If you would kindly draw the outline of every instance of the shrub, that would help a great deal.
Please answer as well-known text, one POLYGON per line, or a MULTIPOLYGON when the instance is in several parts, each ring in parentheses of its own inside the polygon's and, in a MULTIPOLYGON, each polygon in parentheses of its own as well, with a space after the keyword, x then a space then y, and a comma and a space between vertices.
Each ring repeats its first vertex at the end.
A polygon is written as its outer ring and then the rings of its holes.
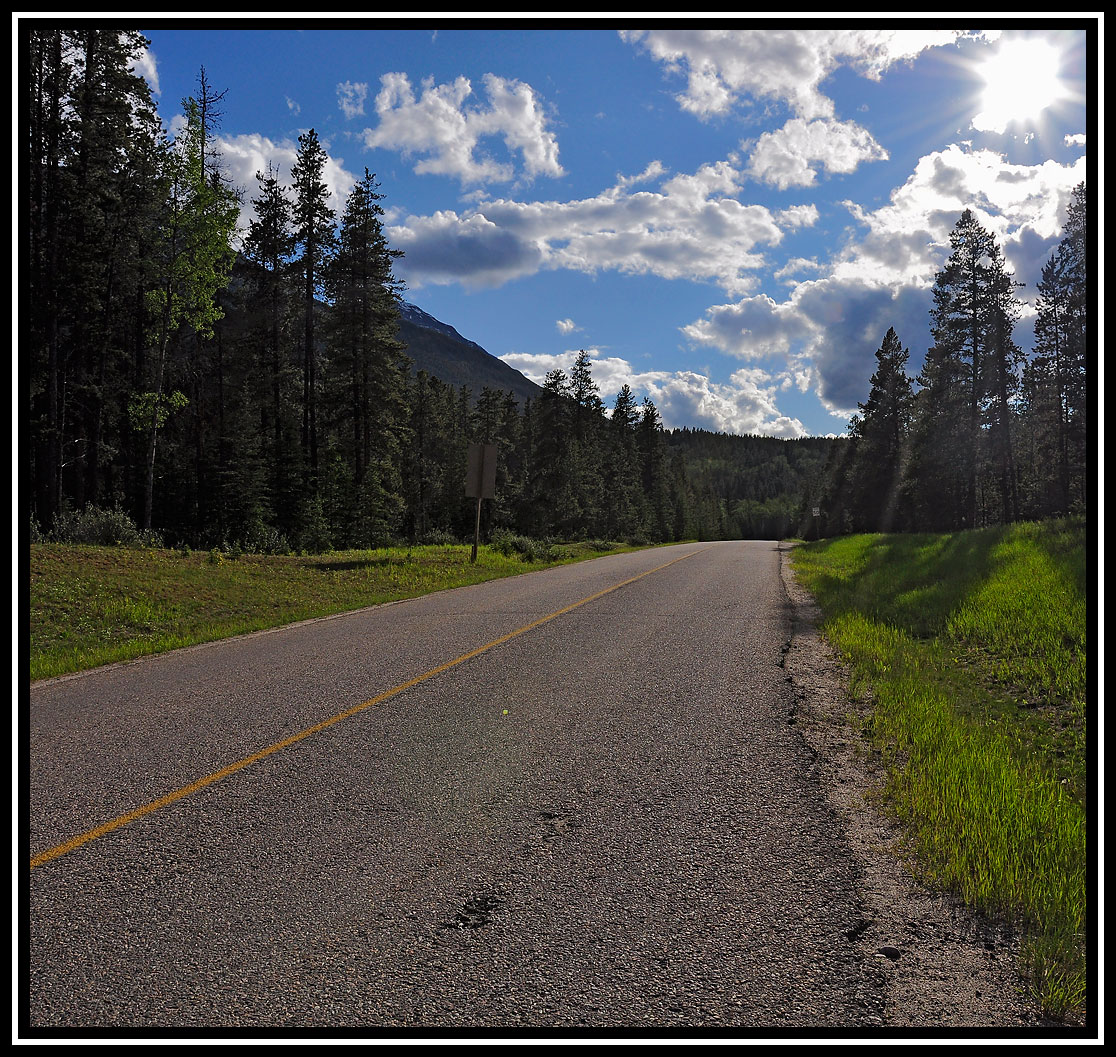
POLYGON ((549 540, 535 540, 528 537, 501 530, 494 535, 491 545, 494 550, 506 556, 517 556, 526 562, 546 562, 556 560, 557 550, 549 540))
POLYGON ((163 545, 162 537, 156 532, 139 530, 132 519, 124 512, 118 509, 102 509, 92 504, 79 511, 63 511, 56 519, 50 535, 53 541, 63 543, 108 546, 159 547, 163 545))
POLYGON ((288 538, 277 529, 258 520, 251 523, 245 530, 239 544, 244 552, 254 554, 286 555, 290 553, 292 549, 288 538))
POLYGON ((299 551, 309 553, 322 553, 331 549, 333 542, 329 526, 319 497, 314 497, 303 502, 300 509, 300 525, 297 535, 296 543, 299 551))
POLYGON ((432 529, 423 534, 418 541, 420 545, 437 546, 454 546, 459 545, 461 541, 451 533, 447 531, 439 529, 432 529))

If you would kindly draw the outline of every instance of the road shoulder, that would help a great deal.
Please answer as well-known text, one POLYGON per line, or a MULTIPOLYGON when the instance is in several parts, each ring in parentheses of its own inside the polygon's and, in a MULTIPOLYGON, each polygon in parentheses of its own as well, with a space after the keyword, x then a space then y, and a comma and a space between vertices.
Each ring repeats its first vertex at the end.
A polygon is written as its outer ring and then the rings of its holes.
POLYGON ((859 711, 865 713, 868 706, 849 701, 847 671, 819 631, 820 613, 811 595, 796 582, 790 567, 791 544, 780 544, 781 573, 792 611, 792 634, 785 653, 785 674, 795 693, 794 723, 815 756, 823 789, 846 829, 846 838, 859 866, 863 918, 849 936, 865 957, 881 965, 886 980, 885 1023, 887 1027, 945 1029, 972 1028, 1018 1030, 1061 1026, 1045 1019, 1026 995, 1018 970, 1019 936, 1006 926, 975 913, 948 894, 931 891, 918 882, 904 863, 899 827, 871 805, 871 794, 881 788, 884 774, 855 725, 859 711))

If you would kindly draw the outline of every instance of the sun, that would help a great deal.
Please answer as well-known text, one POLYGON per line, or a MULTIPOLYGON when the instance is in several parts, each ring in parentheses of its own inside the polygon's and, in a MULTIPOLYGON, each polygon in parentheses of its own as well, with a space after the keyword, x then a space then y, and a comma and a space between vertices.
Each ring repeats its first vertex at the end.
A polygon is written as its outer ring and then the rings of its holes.
POLYGON ((1009 40, 1002 43, 995 53, 981 63, 980 73, 986 83, 980 111, 972 120, 973 127, 982 131, 1004 132, 1010 123, 1035 121, 1042 112, 1060 99, 1066 91, 1059 77, 1060 53, 1058 48, 1046 40, 1032 37, 1009 40))

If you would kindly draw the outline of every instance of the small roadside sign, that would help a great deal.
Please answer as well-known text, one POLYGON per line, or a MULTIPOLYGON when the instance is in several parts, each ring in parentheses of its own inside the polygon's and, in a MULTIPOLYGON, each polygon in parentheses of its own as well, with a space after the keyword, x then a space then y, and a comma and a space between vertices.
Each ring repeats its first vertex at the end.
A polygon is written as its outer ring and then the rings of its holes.
POLYGON ((468 466, 465 487, 465 496, 479 499, 495 497, 496 464, 497 460, 497 446, 493 444, 470 443, 468 454, 468 466))
POLYGON ((468 462, 465 486, 465 495, 476 499, 476 513, 474 538, 471 557, 471 561, 475 563, 477 557, 482 499, 494 499, 495 489, 497 454, 497 446, 493 444, 470 443, 468 451, 468 462))

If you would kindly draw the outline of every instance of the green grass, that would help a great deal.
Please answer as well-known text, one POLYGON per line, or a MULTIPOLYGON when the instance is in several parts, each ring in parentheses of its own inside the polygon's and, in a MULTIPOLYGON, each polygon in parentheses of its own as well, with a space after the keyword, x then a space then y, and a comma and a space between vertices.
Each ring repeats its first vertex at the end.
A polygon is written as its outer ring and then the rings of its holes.
POLYGON ((548 560, 527 561, 481 545, 475 565, 470 560, 472 546, 433 546, 338 552, 312 556, 228 555, 220 551, 186 553, 170 550, 55 544, 30 544, 30 677, 32 681, 249 632, 589 558, 630 548, 596 542, 551 546, 548 560))
POLYGON ((1025 931, 1023 971, 1047 1014, 1079 1020, 1086 1005, 1087 754, 1086 749, 1086 554, 1084 524, 1064 521, 937 535, 864 535, 798 546, 793 557, 796 576, 815 596, 823 614, 823 631, 851 666, 853 694, 871 705, 863 730, 882 755, 889 774, 880 798, 906 826, 911 864, 929 880, 959 893, 970 905, 1012 921, 1025 931))

